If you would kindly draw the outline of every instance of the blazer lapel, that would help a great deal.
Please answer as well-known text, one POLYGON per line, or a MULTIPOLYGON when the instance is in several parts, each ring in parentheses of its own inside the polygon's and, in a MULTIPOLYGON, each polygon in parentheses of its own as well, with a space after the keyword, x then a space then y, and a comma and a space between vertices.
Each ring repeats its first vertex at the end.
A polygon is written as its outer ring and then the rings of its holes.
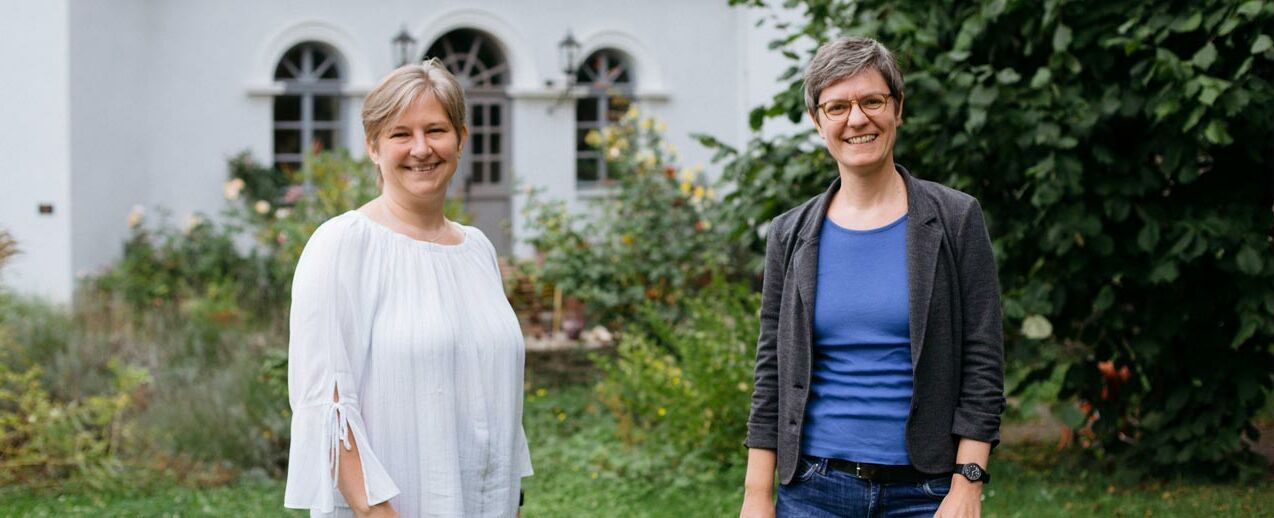
POLYGON ((798 241, 793 252, 792 265, 794 275, 805 316, 809 319, 809 328, 812 334, 813 324, 814 304, 816 293, 820 232, 831 199, 840 186, 840 181, 838 177, 812 207, 812 211, 806 213, 798 234, 798 241))
POLYGON ((942 233, 935 209, 928 198, 919 192, 920 184, 912 178, 905 168, 897 166, 906 184, 908 203, 908 217, 906 237, 906 249, 909 292, 909 329, 913 368, 917 365, 923 349, 928 315, 932 294, 939 249, 942 239, 942 233))

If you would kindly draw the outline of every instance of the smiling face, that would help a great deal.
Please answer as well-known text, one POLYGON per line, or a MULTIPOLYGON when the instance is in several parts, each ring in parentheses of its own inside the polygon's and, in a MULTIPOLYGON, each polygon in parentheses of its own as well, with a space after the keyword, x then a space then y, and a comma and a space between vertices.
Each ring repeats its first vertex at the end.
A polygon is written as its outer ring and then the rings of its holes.
MULTIPOLYGON (((832 156, 838 163, 840 172, 864 176, 895 169, 892 154, 897 130, 901 122, 902 109, 901 102, 889 97, 887 107, 869 116, 855 103, 847 117, 840 121, 828 120, 822 110, 816 110, 812 117, 832 156)), ((872 67, 832 84, 822 90, 817 101, 819 105, 834 100, 861 100, 874 94, 890 95, 890 90, 881 73, 872 67)))
POLYGON ((456 129, 451 123, 443 106, 433 95, 426 93, 416 99, 372 141, 367 142, 367 154, 378 167, 384 183, 383 192, 395 199, 425 201, 436 201, 444 197, 450 181, 457 169, 463 144, 467 136, 467 128, 456 129))

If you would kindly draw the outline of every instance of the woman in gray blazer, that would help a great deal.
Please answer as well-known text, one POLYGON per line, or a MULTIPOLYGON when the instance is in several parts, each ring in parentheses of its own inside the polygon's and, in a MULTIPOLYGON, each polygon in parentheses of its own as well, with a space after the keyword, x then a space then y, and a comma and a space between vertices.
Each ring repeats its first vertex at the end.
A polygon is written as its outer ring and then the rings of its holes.
POLYGON ((774 219, 769 228, 754 390, 746 444, 750 449, 741 516, 979 516, 982 487, 991 479, 986 469, 1004 407, 1002 323, 998 282, 991 245, 978 202, 967 194, 915 177, 893 160, 893 146, 903 115, 904 78, 888 48, 869 38, 846 38, 821 46, 805 73, 805 97, 809 115, 838 165, 839 175, 826 192, 774 219), (777 506, 772 493, 776 470, 780 483, 777 506))

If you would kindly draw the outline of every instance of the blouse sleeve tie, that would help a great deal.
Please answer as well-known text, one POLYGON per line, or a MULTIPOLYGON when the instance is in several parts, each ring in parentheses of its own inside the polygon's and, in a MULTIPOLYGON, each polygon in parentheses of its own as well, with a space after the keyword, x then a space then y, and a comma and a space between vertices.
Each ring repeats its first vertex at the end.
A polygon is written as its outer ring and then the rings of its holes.
POLYGON ((397 495, 400 491, 374 452, 366 433, 357 403, 343 396, 340 401, 309 405, 298 409, 293 416, 292 439, 285 503, 285 507, 317 510, 329 514, 337 506, 347 506, 337 488, 341 446, 350 451, 356 442, 363 475, 364 487, 369 505, 376 505, 397 495))
POLYGON ((352 449, 349 439, 350 427, 349 413, 353 409, 343 401, 332 403, 328 408, 324 420, 326 431, 325 435, 329 446, 329 457, 328 462, 332 474, 331 487, 336 489, 338 480, 336 476, 339 472, 340 455, 339 446, 343 444, 344 448, 348 451, 352 449))

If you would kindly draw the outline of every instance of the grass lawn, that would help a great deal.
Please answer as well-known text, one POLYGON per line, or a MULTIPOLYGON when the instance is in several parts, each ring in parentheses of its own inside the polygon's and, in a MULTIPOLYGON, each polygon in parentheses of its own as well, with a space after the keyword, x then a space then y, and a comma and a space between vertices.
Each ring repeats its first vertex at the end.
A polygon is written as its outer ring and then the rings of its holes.
MULTIPOLYGON (((662 478, 648 474, 661 472, 639 452, 627 449, 616 439, 613 420, 591 397, 589 373, 580 370, 540 368, 532 360, 525 420, 537 474, 524 482, 527 500, 523 513, 526 517, 615 516, 636 517, 737 516, 743 472, 739 465, 715 477, 699 475, 662 478)), ((1274 516, 1274 480, 1267 479, 1256 485, 1159 482, 1128 485, 1118 484, 1109 476, 1083 469, 1046 445, 1003 445, 991 459, 996 481, 985 493, 984 516, 992 517, 1109 516, 1274 516)), ((184 517, 189 516, 297 516, 281 509, 283 486, 281 481, 248 480, 218 488, 191 488, 173 484, 152 484, 145 490, 96 492, 84 489, 38 490, 0 487, 0 516, 184 517)))

